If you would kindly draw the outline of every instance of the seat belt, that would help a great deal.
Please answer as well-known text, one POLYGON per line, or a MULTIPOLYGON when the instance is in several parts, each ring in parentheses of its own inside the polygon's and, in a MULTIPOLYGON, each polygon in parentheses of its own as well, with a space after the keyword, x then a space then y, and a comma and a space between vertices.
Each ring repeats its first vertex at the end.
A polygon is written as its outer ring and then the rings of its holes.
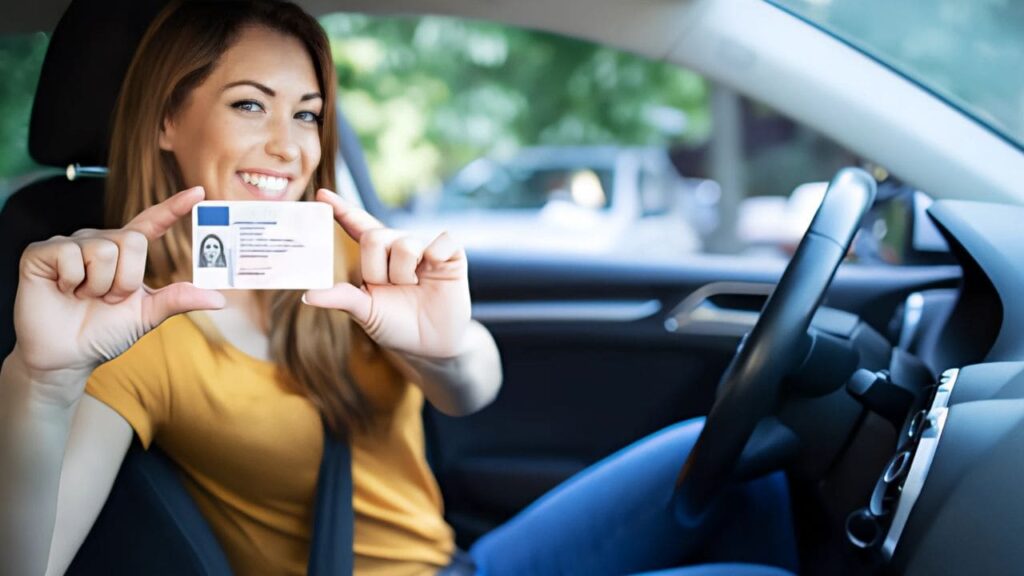
POLYGON ((353 571, 354 514, 352 504, 352 492, 351 453, 348 443, 334 438, 325 425, 324 430, 324 446, 318 479, 313 532, 307 571, 309 576, 350 576, 353 571))

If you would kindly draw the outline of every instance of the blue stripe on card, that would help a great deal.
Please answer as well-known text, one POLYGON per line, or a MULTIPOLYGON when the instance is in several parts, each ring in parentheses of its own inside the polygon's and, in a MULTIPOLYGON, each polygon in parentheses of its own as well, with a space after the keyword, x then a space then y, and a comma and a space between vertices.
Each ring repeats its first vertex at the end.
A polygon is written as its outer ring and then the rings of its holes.
POLYGON ((229 207, 225 206, 215 207, 198 207, 198 226, 229 226, 229 207))

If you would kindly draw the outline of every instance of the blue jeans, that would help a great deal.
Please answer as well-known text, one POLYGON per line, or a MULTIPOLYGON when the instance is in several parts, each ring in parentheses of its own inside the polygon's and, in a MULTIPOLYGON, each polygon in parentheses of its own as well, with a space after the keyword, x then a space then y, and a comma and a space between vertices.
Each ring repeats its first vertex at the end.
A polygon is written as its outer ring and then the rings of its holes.
POLYGON ((699 526, 683 527, 674 518, 671 501, 677 476, 703 425, 703 419, 694 419, 671 426, 628 446, 569 479, 503 525, 481 538, 469 551, 481 576, 570 574, 617 575, 669 568, 694 563, 731 561, 769 564, 796 571, 797 555, 787 487, 784 476, 780 473, 729 488, 699 526))

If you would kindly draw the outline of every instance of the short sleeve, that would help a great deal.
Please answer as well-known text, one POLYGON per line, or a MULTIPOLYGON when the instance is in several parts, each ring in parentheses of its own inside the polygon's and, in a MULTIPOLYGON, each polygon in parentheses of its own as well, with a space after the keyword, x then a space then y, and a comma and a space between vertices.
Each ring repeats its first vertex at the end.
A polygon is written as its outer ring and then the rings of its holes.
POLYGON ((347 281, 357 285, 361 284, 360 244, 353 239, 342 229, 340 225, 337 225, 335 230, 336 240, 336 250, 340 247, 335 262, 336 282, 347 281))
POLYGON ((170 402, 168 364, 160 327, 143 337, 120 356, 98 367, 87 380, 86 393, 106 404, 121 415, 132 427, 145 448, 149 448, 161 425, 169 419, 170 402))

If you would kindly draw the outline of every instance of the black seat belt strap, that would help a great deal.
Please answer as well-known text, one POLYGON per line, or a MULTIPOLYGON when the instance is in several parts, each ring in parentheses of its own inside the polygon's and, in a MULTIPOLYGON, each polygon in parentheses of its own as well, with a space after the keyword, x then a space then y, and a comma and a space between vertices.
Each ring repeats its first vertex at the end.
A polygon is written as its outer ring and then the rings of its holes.
POLYGON ((349 445, 334 438, 325 427, 324 432, 324 448, 318 479, 313 533, 307 572, 310 576, 350 576, 353 570, 353 556, 354 516, 352 505, 352 490, 351 455, 349 445))

